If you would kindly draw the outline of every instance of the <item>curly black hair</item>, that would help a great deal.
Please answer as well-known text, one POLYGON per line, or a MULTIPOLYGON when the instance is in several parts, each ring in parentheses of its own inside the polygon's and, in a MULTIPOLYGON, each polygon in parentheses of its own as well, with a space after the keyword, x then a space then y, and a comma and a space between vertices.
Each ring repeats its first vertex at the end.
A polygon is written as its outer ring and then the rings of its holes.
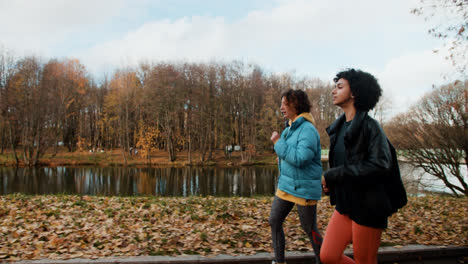
POLYGON ((300 90, 295 90, 291 89, 281 94, 281 98, 285 97, 286 101, 287 101, 288 105, 292 105, 296 110, 296 114, 298 115, 305 112, 310 112, 311 105, 307 95, 304 91, 300 90))
POLYGON ((369 111, 373 109, 378 102, 380 97, 382 94, 382 90, 377 80, 374 76, 369 73, 360 70, 356 70, 351 68, 341 72, 337 73, 335 78, 333 79, 335 83, 341 78, 346 79, 349 83, 351 92, 355 99, 354 104, 357 110, 364 111, 369 111))

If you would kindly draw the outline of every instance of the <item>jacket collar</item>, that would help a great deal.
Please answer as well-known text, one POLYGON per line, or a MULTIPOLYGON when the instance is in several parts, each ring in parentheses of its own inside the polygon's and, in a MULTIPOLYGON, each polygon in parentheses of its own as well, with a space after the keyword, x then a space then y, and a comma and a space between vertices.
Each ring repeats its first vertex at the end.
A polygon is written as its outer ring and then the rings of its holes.
MULTIPOLYGON (((360 132, 361 130, 362 125, 362 121, 367 117, 368 114, 369 113, 357 110, 355 115, 351 123, 346 132, 345 137, 349 139, 356 137, 360 132)), ((346 120, 345 114, 342 114, 339 118, 332 123, 326 130, 329 135, 336 134, 346 120)))
POLYGON ((328 135, 332 135, 337 133, 338 130, 345 121, 345 114, 342 114, 339 118, 334 121, 330 126, 326 128, 328 135))
POLYGON ((304 112, 297 116, 294 121, 290 120, 288 122, 289 126, 291 126, 291 129, 294 129, 304 122, 307 121, 308 121, 313 124, 314 120, 311 114, 309 113, 304 112))
POLYGON ((289 122, 290 126, 290 129, 294 129, 293 130, 297 128, 301 124, 304 122, 305 122, 305 120, 302 116, 298 116, 294 121, 293 123, 289 122))

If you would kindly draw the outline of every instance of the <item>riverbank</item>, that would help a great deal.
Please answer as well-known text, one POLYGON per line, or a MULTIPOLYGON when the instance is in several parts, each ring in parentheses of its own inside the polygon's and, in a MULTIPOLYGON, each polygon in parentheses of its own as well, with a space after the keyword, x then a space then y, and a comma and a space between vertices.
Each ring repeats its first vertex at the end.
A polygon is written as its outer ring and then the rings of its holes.
MULTIPOLYGON (((218 150, 214 151, 212 159, 203 161, 199 152, 193 152, 191 155, 191 162, 188 162, 188 152, 176 152, 176 161, 170 162, 168 156, 168 152, 160 150, 152 151, 150 159, 140 154, 134 155, 126 154, 125 159, 121 149, 117 149, 92 152, 88 151, 81 151, 69 152, 66 148, 62 147, 55 156, 50 149, 39 161, 39 166, 49 167, 64 166, 98 166, 102 167, 121 166, 133 166, 137 167, 142 166, 169 166, 174 167, 191 165, 196 166, 239 166, 262 165, 275 165, 277 161, 275 153, 269 152, 258 153, 251 161, 247 161, 243 160, 240 152, 236 151, 232 152, 231 156, 226 157, 224 151, 218 150)), ((12 150, 5 150, 3 154, 0 154, 0 166, 17 166, 12 150)), ((21 157, 19 166, 25 166, 21 157)), ((17 155, 21 154, 17 150, 17 155)))
MULTIPOLYGON (((168 256, 190 255, 213 256, 222 254, 231 255, 251 255, 263 252, 272 253, 268 217, 273 197, 233 198, 199 197, 173 198, 151 197, 114 197, 57 195, 31 196, 17 194, 0 196, 0 258, 7 261, 33 259, 62 259, 79 258, 94 259, 106 257, 163 255, 168 256)), ((468 229, 468 217, 467 198, 459 198, 435 196, 418 197, 410 197, 408 205, 390 218, 388 229, 383 233, 382 246, 398 247, 411 244, 430 245, 449 245, 468 246, 468 239, 464 235, 468 229)), ((284 224, 288 242, 285 250, 304 252, 311 251, 308 239, 300 227, 297 211, 293 211, 284 224)), ((333 210, 325 196, 318 206, 318 226, 323 233, 333 210)))

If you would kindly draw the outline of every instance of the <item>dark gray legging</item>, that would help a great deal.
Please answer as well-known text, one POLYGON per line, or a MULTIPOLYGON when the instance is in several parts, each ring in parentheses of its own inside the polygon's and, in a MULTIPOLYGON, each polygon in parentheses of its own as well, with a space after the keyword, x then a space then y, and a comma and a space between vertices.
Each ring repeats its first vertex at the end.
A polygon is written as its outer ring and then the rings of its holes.
MULTIPOLYGON (((285 236, 283 228, 283 223, 295 204, 291 202, 283 200, 276 196, 275 195, 270 214, 269 223, 271 227, 273 246, 275 253, 275 262, 285 262, 285 236)), ((308 236, 310 240, 316 256, 316 263, 319 263, 319 255, 322 242, 322 237, 317 227, 316 214, 317 216, 316 205, 310 206, 305 206, 297 205, 301 226, 308 236)))

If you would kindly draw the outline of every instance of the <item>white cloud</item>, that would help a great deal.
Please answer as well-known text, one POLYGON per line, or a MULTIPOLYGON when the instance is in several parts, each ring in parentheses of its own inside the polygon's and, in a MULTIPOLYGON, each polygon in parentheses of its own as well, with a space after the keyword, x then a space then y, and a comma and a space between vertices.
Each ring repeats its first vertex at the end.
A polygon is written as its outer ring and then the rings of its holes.
MULTIPOLYGON (((243 17, 228 23, 221 17, 186 17, 174 20, 167 19, 147 22, 134 31, 128 32, 120 38, 98 44, 79 55, 85 57, 88 62, 94 64, 114 64, 123 61, 137 61, 143 58, 153 60, 181 59, 196 60, 227 59, 245 59, 280 70, 282 66, 272 66, 278 64, 290 69, 292 65, 283 65, 282 60, 297 56, 302 49, 300 61, 305 56, 311 57, 316 54, 330 53, 330 59, 335 51, 327 49, 330 44, 336 45, 340 49, 352 48, 351 45, 365 45, 370 43, 357 43, 360 39, 377 38, 381 35, 391 35, 409 26, 398 23, 401 19, 395 21, 394 16, 409 16, 408 5, 411 1, 399 1, 398 4, 370 0, 340 1, 316 1, 296 0, 294 1, 278 1, 276 7, 251 11, 243 17), (398 25, 390 31, 388 25, 398 25)), ((297 67, 302 67, 301 63, 297 62, 297 67)))
POLYGON ((384 90, 384 94, 390 97, 393 103, 393 114, 404 112, 409 109, 409 107, 415 103, 426 93, 431 90, 433 86, 439 86, 449 82, 444 77, 443 73, 453 72, 454 70, 450 63, 446 60, 442 54, 436 54, 431 50, 416 52, 417 53, 406 54, 388 61, 383 71, 378 73, 380 84, 384 90))
POLYGON ((82 34, 88 32, 92 32, 94 28, 101 24, 106 23, 114 17, 121 16, 124 9, 124 4, 123 0, 104 0, 100 1, 88 0, 55 0, 39 1, 17 0, 0 0, 0 23, 2 26, 0 30, 2 44, 8 47, 11 47, 21 53, 29 53, 48 56, 53 56, 54 50, 60 45, 66 46, 73 45, 74 40, 79 41, 77 34, 82 34))
POLYGON ((10 22, 8 27, 1 30, 21 31, 19 32, 31 33, 38 30, 42 33, 53 33, 59 31, 65 31, 70 28, 87 26, 102 23, 112 17, 126 15, 122 13, 126 6, 124 0, 102 0, 98 1, 90 0, 82 0, 78 1, 72 0, 48 0, 40 1, 18 0, 0 0, 0 22, 10 22))
POLYGON ((123 63, 135 64, 141 61, 180 60, 185 59, 193 61, 203 61, 218 57, 224 54, 229 54, 226 49, 228 39, 225 35, 227 27, 222 18, 191 17, 193 18, 183 18, 175 21, 165 20, 144 24, 136 31, 127 33, 123 38, 96 45, 92 48, 79 56, 84 58, 85 62, 98 68, 103 65, 125 66, 123 63))
POLYGON ((450 71, 450 66, 441 55, 432 54, 434 43, 426 33, 427 27, 424 20, 409 13, 411 8, 418 5, 419 0, 402 0, 386 1, 364 0, 345 1, 339 0, 320 1, 298 0, 278 0, 273 7, 252 10, 240 17, 227 19, 221 16, 201 16, 191 15, 175 18, 156 17, 151 20, 139 20, 138 16, 149 18, 154 1, 104 0, 49 0, 37 1, 15 0, 0 0, 0 23, 5 26, 0 28, 1 41, 8 48, 53 57, 58 49, 65 49, 79 42, 85 43, 78 48, 69 48, 69 52, 60 55, 79 58, 93 75, 117 67, 133 65, 141 61, 171 61, 184 60, 202 62, 217 60, 228 61, 238 59, 259 64, 269 70, 280 72, 293 71, 330 81, 335 72, 347 67, 355 67, 374 73, 379 78, 386 93, 392 97, 397 112, 413 103, 434 84, 443 83, 441 72, 450 71))

